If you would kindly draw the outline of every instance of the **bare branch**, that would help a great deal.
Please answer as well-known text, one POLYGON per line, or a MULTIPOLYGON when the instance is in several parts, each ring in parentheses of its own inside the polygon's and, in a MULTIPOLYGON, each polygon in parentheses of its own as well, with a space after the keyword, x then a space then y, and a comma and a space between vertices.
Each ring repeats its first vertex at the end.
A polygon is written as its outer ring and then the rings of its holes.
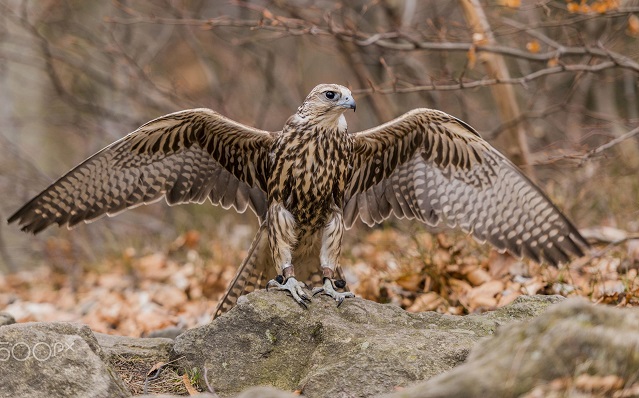
POLYGON ((447 91, 465 89, 470 89, 502 84, 521 85, 525 87, 527 83, 545 76, 566 72, 575 72, 579 71, 588 72, 599 72, 603 70, 617 67, 614 62, 610 61, 594 65, 584 65, 580 64, 568 65, 561 65, 542 69, 521 77, 504 79, 485 79, 466 82, 462 81, 452 84, 438 84, 434 82, 427 85, 415 85, 406 87, 384 88, 373 87, 375 88, 357 89, 353 90, 353 93, 357 94, 380 93, 384 94, 399 93, 408 93, 424 91, 447 91))
POLYGON ((478 45, 474 43, 450 42, 417 42, 410 39, 405 33, 395 32, 390 32, 370 34, 364 32, 347 29, 332 24, 327 28, 322 28, 307 21, 282 17, 275 17, 271 20, 261 19, 236 19, 225 16, 203 20, 193 19, 182 19, 139 16, 130 18, 110 18, 105 21, 110 23, 131 24, 145 23, 150 24, 169 24, 199 26, 204 29, 211 29, 219 27, 240 27, 280 32, 293 36, 305 35, 322 36, 334 36, 346 41, 352 41, 355 45, 363 47, 373 45, 386 49, 397 51, 407 51, 422 50, 467 52, 473 49, 477 52, 486 52, 538 62, 558 61, 565 57, 589 55, 593 57, 612 61, 619 67, 639 72, 639 63, 621 54, 599 47, 573 46, 563 46, 558 43, 553 43, 557 46, 554 50, 543 53, 534 53, 521 49, 500 45, 478 45))
POLYGON ((635 136, 639 135, 639 126, 632 130, 610 141, 609 142, 591 150, 583 158, 582 163, 593 157, 610 148, 622 142, 635 136))

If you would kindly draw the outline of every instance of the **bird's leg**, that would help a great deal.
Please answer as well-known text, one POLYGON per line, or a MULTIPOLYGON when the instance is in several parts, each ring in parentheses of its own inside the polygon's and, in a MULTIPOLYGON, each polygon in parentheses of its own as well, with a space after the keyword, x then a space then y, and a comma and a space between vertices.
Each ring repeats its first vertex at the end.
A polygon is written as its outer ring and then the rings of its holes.
POLYGON ((347 298, 351 298, 356 296, 351 292, 339 292, 334 289, 337 288, 342 288, 346 285, 345 281, 341 280, 333 280, 334 273, 331 269, 326 267, 322 269, 324 275, 323 282, 323 286, 315 288, 312 291, 313 296, 321 293, 329 296, 333 298, 337 303, 338 308, 343 302, 347 298))
POLYGON ((297 240, 296 231, 296 224, 293 215, 280 204, 275 204, 269 208, 267 216, 268 222, 268 234, 269 242, 273 255, 274 262, 279 269, 281 274, 268 282, 266 288, 272 287, 278 290, 283 290, 289 292, 295 301, 306 308, 305 300, 310 301, 310 299, 304 290, 305 285, 301 282, 297 281, 292 263, 292 249, 297 240))
POLYGON ((323 231, 322 240, 322 245, 320 251, 320 258, 323 276, 323 286, 312 290, 313 295, 321 293, 329 296, 336 300, 339 307, 346 298, 356 297, 350 292, 337 292, 334 287, 343 288, 347 284, 342 280, 334 280, 334 274, 338 264, 341 249, 341 245, 344 229, 343 219, 341 211, 336 210, 323 231))

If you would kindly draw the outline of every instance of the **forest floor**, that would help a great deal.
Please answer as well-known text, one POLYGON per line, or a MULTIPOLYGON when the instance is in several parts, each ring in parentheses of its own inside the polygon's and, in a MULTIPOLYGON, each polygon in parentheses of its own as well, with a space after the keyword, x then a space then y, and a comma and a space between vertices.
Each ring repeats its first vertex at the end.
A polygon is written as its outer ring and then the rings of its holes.
MULTIPOLYGON (((626 239, 623 243, 596 245, 590 253, 558 268, 501 254, 465 236, 456 234, 432 234, 419 230, 407 231, 386 227, 370 230, 360 230, 345 242, 342 263, 350 288, 356 295, 373 301, 396 304, 411 312, 430 311, 458 315, 482 312, 506 305, 522 294, 558 294, 566 296, 582 296, 591 301, 617 306, 635 306, 639 304, 639 240, 626 239)), ((34 269, 0 276, 0 310, 8 312, 19 322, 32 321, 77 321, 85 323, 97 332, 138 337, 166 328, 189 328, 209 322, 216 306, 218 297, 222 294, 246 252, 224 243, 222 239, 204 239, 197 231, 190 231, 180 236, 163 251, 138 251, 128 248, 88 266, 78 266, 70 270, 43 265, 34 269)), ((69 243, 53 238, 50 243, 51 251, 64 252, 69 243)))

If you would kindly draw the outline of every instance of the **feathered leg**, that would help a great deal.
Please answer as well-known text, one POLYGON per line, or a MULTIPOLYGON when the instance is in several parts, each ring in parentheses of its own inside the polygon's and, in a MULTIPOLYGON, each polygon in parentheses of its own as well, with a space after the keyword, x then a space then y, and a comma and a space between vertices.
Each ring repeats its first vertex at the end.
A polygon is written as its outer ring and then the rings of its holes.
POLYGON ((306 308, 305 300, 310 302, 310 299, 304 291, 305 286, 303 283, 296 280, 294 268, 292 262, 292 252, 293 248, 297 242, 297 227, 293 215, 280 204, 275 204, 270 207, 267 215, 268 235, 270 247, 273 254, 273 260, 281 275, 267 283, 267 288, 273 287, 278 290, 283 290, 289 292, 295 301, 306 308))
POLYGON ((324 229, 322 237, 322 245, 320 251, 320 258, 323 276, 323 286, 313 289, 312 294, 315 295, 321 293, 329 296, 336 300, 339 307, 345 299, 355 297, 352 292, 337 292, 334 287, 344 288, 346 284, 344 280, 334 280, 335 273, 337 268, 341 249, 341 244, 344 231, 344 226, 342 213, 340 210, 336 210, 324 229))

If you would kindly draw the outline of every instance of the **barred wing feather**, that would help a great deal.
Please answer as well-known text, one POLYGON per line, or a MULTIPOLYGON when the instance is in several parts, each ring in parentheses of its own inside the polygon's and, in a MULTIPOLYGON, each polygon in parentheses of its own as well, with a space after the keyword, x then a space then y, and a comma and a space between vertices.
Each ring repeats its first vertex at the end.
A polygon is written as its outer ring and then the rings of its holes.
POLYGON ((18 221, 24 231, 37 233, 53 224, 73 226, 81 222, 89 222, 105 215, 113 215, 124 210, 165 198, 170 205, 185 203, 202 203, 207 199, 226 208, 233 207, 241 213, 250 207, 260 218, 267 210, 265 172, 268 150, 275 134, 245 126, 226 118, 208 109, 192 109, 163 116, 145 124, 129 135, 99 151, 52 184, 9 218, 9 222, 18 221))
POLYGON ((353 174, 347 191, 344 212, 345 225, 350 228, 358 217, 369 226, 380 222, 394 214, 398 217, 415 218, 432 226, 443 224, 449 227, 462 229, 481 241, 488 241, 500 250, 507 250, 518 257, 524 255, 538 261, 543 259, 554 265, 570 260, 570 255, 582 256, 588 244, 575 227, 549 199, 546 195, 506 158, 481 138, 477 132, 465 123, 443 112, 429 109, 416 109, 388 123, 353 135, 354 148, 353 174))

